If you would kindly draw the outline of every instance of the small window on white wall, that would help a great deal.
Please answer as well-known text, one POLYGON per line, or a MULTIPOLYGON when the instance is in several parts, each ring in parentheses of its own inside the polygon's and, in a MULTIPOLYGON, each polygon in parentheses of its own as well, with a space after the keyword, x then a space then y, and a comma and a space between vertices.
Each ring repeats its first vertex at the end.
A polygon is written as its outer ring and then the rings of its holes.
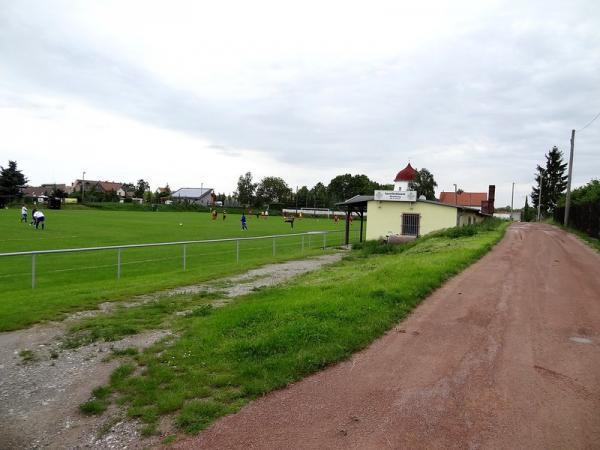
POLYGON ((402 235, 419 236, 420 226, 420 214, 402 214, 402 235))

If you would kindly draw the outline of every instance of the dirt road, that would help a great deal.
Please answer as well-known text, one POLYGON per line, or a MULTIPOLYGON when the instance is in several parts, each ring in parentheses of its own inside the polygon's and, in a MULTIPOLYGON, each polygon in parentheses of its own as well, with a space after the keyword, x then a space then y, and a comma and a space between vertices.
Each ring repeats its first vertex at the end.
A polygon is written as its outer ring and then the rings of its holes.
POLYGON ((411 316, 382 338, 349 360, 250 404, 237 414, 223 418, 199 436, 178 444, 176 448, 249 448, 272 449, 358 448, 362 449, 437 448, 569 449, 600 448, 600 255, 569 234, 547 225, 515 224, 510 227, 504 240, 480 261, 447 283, 426 300, 411 316))

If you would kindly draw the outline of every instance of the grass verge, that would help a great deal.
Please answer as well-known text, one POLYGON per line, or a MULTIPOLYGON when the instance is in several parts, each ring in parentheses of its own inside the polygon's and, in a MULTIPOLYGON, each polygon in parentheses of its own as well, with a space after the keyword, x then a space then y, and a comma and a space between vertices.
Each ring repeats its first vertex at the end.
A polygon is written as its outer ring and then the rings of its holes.
MULTIPOLYGON (((231 304, 221 308, 202 308, 202 314, 190 314, 169 319, 169 325, 177 330, 178 338, 160 342, 131 358, 131 362, 117 369, 103 392, 110 391, 118 403, 126 406, 128 415, 143 420, 145 435, 154 432, 160 416, 174 413, 176 425, 187 433, 197 433, 219 417, 236 411, 251 400, 302 378, 340 360, 365 347, 404 317, 424 298, 446 280, 485 254, 503 235, 508 223, 477 227, 474 234, 452 237, 439 233, 385 254, 364 251, 365 245, 340 263, 300 277, 293 284, 264 290, 237 299, 231 304)), ((122 320, 124 329, 133 317, 114 315, 112 321, 122 320)), ((100 324, 101 318, 90 318, 84 328, 91 328, 100 324)), ((144 306, 133 315, 142 317, 144 306)), ((197 300, 189 298, 187 308, 197 300)))
POLYGON ((590 246, 600 252, 600 239, 596 239, 581 231, 577 229, 571 227, 567 227, 553 220, 549 222, 549 223, 571 233, 577 236, 585 242, 590 246))

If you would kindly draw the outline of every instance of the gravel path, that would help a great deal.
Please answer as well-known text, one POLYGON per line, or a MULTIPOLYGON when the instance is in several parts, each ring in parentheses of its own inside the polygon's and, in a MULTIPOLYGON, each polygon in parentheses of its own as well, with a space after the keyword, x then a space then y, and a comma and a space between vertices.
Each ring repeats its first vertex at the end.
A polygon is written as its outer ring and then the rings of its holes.
POLYGON ((503 241, 481 260, 448 282, 423 302, 410 317, 368 348, 344 362, 247 405, 239 413, 222 418, 198 436, 177 444, 177 449, 341 449, 447 449, 451 448, 470 449, 584 449, 600 447, 600 255, 570 234, 551 226, 540 224, 514 224, 509 228, 503 241))
MULTIPOLYGON (((159 330, 129 337, 118 342, 96 343, 73 349, 64 349, 60 343, 68 327, 83 318, 112 311, 117 303, 108 302, 100 305, 98 310, 79 312, 58 323, 38 325, 28 329, 0 334, 0 449, 41 448, 71 449, 78 448, 110 449, 141 448, 156 444, 156 440, 142 440, 138 432, 139 423, 123 420, 123 412, 113 408, 100 417, 88 417, 79 413, 79 404, 89 399, 92 388, 108 382, 110 374, 121 362, 117 359, 105 360, 113 347, 117 349, 131 347, 142 349, 171 334, 167 331, 159 330)), ((300 274, 316 270, 323 266, 341 260, 342 252, 307 259, 267 265, 240 275, 200 284, 135 297, 120 305, 133 306, 152 301, 166 295, 215 291, 223 293, 224 299, 215 301, 215 306, 222 306, 231 298, 247 294, 258 288, 280 284, 300 274)))

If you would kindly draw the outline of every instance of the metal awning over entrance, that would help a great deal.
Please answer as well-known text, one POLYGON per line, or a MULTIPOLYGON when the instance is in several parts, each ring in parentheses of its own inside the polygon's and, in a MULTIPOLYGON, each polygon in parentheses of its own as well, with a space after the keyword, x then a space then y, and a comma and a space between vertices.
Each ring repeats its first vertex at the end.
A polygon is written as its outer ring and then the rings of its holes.
POLYGON ((357 195, 347 200, 336 204, 337 207, 344 208, 346 209, 345 234, 345 245, 349 245, 349 233, 352 213, 354 212, 358 213, 360 220, 360 236, 359 241, 363 242, 364 214, 366 210, 368 201, 375 199, 372 195, 357 195))

